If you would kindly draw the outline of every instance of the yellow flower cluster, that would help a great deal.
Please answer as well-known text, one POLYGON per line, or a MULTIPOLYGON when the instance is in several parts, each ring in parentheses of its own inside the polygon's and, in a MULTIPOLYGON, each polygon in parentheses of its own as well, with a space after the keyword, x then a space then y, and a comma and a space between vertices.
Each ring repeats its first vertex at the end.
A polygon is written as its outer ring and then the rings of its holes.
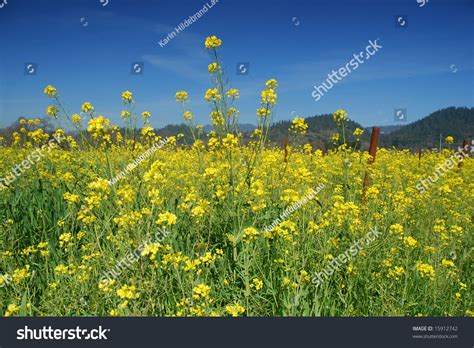
POLYGON ((59 114, 59 110, 54 106, 48 106, 46 110, 47 115, 51 117, 57 118, 59 114))
POLYGON ((130 228, 134 226, 143 218, 143 214, 137 211, 133 211, 128 213, 124 213, 120 216, 113 219, 114 222, 120 227, 125 229, 126 228, 130 228))
POLYGON ((16 284, 18 284, 31 275, 30 270, 30 265, 27 265, 23 268, 19 269, 15 269, 12 275, 13 281, 16 284))
POLYGON ((249 243, 247 242, 253 241, 257 239, 259 235, 259 233, 257 229, 253 227, 249 227, 245 229, 244 230, 243 241, 249 243))
POLYGON ((426 263, 418 262, 416 264, 416 269, 419 273, 422 278, 427 277, 431 279, 432 280, 434 280, 435 276, 435 272, 434 267, 426 263))
POLYGON ((71 120, 74 124, 78 124, 82 122, 82 119, 80 115, 78 114, 74 114, 71 116, 71 120))
POLYGON ((208 49, 214 49, 220 47, 222 43, 222 40, 219 39, 215 36, 209 36, 211 37, 207 37, 205 41, 205 47, 208 49))
POLYGON ((87 102, 83 103, 83 104, 81 108, 84 113, 90 114, 94 112, 94 108, 91 103, 87 102))
POLYGON ((387 275, 388 278, 393 278, 398 281, 398 280, 402 279, 401 278, 405 273, 405 271, 403 267, 399 266, 395 266, 395 267, 389 269, 387 275))
POLYGON ((129 90, 125 90, 127 91, 122 92, 121 96, 124 103, 132 103, 133 101, 133 94, 129 90))
POLYGON ((346 111, 342 109, 338 109, 333 115, 333 118, 335 122, 337 125, 341 125, 348 122, 348 115, 346 111))
POLYGON ((113 287, 116 283, 116 280, 112 279, 111 280, 107 279, 105 279, 101 281, 98 286, 99 290, 100 290, 106 293, 111 293, 113 289, 113 287))
POLYGON ((106 134, 110 129, 110 120, 106 118, 101 115, 97 116, 99 117, 89 119, 89 122, 87 130, 92 136, 94 139, 98 139, 106 135, 106 134))
POLYGON ((244 313, 246 308, 236 302, 235 304, 229 305, 226 306, 226 312, 232 316, 233 317, 237 317, 244 313))
POLYGON ((219 111, 212 111, 210 115, 212 123, 215 126, 223 126, 225 121, 223 114, 219 111))
POLYGON ((9 317, 13 316, 19 312, 21 308, 18 305, 14 304, 9 304, 7 307, 7 308, 4 315, 6 316, 4 317, 9 317))
POLYGON ((266 88, 266 89, 262 91, 261 96, 263 104, 276 105, 277 95, 274 89, 272 88, 266 88))
POLYGON ((118 297, 122 299, 129 300, 134 299, 138 299, 140 296, 141 295, 137 293, 137 290, 135 286, 131 285, 123 285, 121 288, 116 291, 118 297))
POLYGON ((194 300, 205 300, 209 298, 209 296, 211 289, 210 287, 204 284, 199 284, 198 286, 194 287, 192 291, 194 300))
POLYGON ((359 128, 356 128, 353 133, 354 137, 355 135, 358 140, 362 134, 363 135, 364 132, 365 131, 359 128))
POLYGON ((408 237, 404 237, 403 240, 404 244, 411 248, 415 248, 418 244, 417 240, 415 239, 411 236, 406 236, 408 237))
POLYGON ((215 89, 208 89, 205 94, 205 100, 208 102, 212 101, 214 102, 218 101, 222 98, 217 88, 213 88, 215 89))
POLYGON ((183 114, 183 118, 187 121, 191 121, 193 118, 193 113, 190 111, 185 111, 183 114))
POLYGON ((233 88, 229 89, 226 93, 227 97, 230 98, 239 98, 239 91, 236 89, 231 89, 233 88))
POLYGON ((404 229, 402 225, 398 223, 394 224, 389 227, 389 234, 396 235, 403 235, 403 233, 404 229))
POLYGON ((188 93, 185 91, 179 91, 181 92, 176 92, 175 97, 177 102, 183 102, 187 100, 188 100, 188 93))
POLYGON ((148 123, 151 117, 151 113, 147 111, 143 111, 141 115, 143 120, 145 123, 146 124, 148 123))
POLYGON ((209 64, 208 66, 208 70, 210 73, 214 73, 220 70, 220 68, 219 64, 214 62, 214 63, 209 64))
POLYGON ((57 90, 54 86, 48 85, 44 90, 44 94, 45 94, 50 98, 55 97, 57 94, 57 90))
POLYGON ((160 213, 157 221, 156 219, 156 224, 161 225, 165 224, 169 225, 173 225, 176 224, 177 219, 176 215, 170 212, 160 213))
POLYGON ((251 282, 250 287, 255 289, 256 291, 260 291, 263 287, 263 281, 257 278, 253 278, 255 279, 252 279, 252 284, 251 282))
POLYGON ((289 130, 295 133, 296 134, 302 134, 302 135, 306 134, 306 130, 308 129, 308 124, 306 123, 304 118, 299 118, 297 117, 293 119, 292 122, 291 126, 289 130))

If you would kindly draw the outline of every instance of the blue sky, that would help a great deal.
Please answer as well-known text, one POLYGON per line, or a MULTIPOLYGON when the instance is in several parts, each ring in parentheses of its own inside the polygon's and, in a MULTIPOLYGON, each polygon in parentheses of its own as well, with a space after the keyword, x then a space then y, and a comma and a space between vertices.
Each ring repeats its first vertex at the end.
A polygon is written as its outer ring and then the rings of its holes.
POLYGON ((0 126, 8 125, 20 116, 43 117, 49 101, 41 92, 48 83, 57 87, 69 112, 79 112, 82 103, 89 100, 99 113, 112 119, 113 123, 120 123, 121 91, 128 89, 134 93, 137 111, 151 111, 152 125, 158 128, 170 123, 181 123, 180 107, 174 100, 175 91, 186 90, 191 94, 190 107, 200 124, 209 124, 209 109, 203 98, 205 91, 210 85, 207 69, 210 59, 203 45, 206 35, 216 35, 223 40, 221 52, 230 87, 239 88, 241 97, 238 105, 241 123, 255 123, 260 91, 267 79, 276 78, 280 83, 275 121, 289 119, 297 115, 303 117, 331 112, 344 107, 351 118, 365 126, 394 124, 394 108, 407 108, 409 123, 438 109, 451 106, 474 106, 474 0, 429 0, 423 7, 415 0, 220 0, 201 18, 163 47, 158 44, 178 24, 201 9, 207 0, 108 0, 106 7, 98 0, 9 0, 0 10, 0 126), (379 52, 338 83, 317 102, 312 96, 313 86, 321 84, 330 72, 343 66, 375 38, 382 47, 379 52), (35 76, 26 76, 23 69, 26 62, 34 62, 39 67, 35 76), (249 75, 236 75, 237 62, 250 62, 249 75), (130 74, 132 62, 144 62, 144 75, 130 74), (399 15, 406 16, 407 27, 397 29, 394 18, 399 15))

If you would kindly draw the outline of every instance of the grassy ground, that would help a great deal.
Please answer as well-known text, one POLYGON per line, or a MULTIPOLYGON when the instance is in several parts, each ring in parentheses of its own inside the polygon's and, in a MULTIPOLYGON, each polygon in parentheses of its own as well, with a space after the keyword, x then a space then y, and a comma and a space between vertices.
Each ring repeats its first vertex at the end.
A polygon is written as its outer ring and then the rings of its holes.
MULTIPOLYGON (((441 178, 422 195, 415 187, 417 180, 431 174, 435 165, 444 161, 449 154, 425 154, 418 166, 418 157, 405 152, 380 150, 370 172, 371 183, 363 201, 362 192, 367 156, 358 152, 321 154, 293 151, 286 164, 284 150, 265 150, 248 186, 246 161, 235 160, 232 182, 230 166, 224 150, 205 151, 198 160, 198 152, 169 145, 157 151, 111 188, 104 178, 109 179, 107 160, 118 173, 143 150, 125 151, 120 149, 76 151, 54 150, 17 179, 10 189, 1 191, 0 267, 5 275, 0 294, 0 313, 35 315, 242 315, 256 316, 281 315, 472 315, 471 270, 473 197, 473 161, 468 159, 460 170, 454 169, 441 178), (383 234, 344 263, 319 286, 314 285, 315 273, 328 268, 332 258, 344 253, 372 229, 376 228, 383 234), (323 183, 324 188, 270 232, 264 230, 288 208, 323 183), (139 259, 124 263, 121 272, 116 263, 138 248, 139 259), (103 275, 115 269, 115 275, 104 281, 103 275), (154 236, 160 227, 167 231, 163 236, 154 236)), ((30 150, 0 149, 2 171, 29 155, 30 150)), ((251 150, 237 147, 230 149, 236 158, 245 158, 251 150)))

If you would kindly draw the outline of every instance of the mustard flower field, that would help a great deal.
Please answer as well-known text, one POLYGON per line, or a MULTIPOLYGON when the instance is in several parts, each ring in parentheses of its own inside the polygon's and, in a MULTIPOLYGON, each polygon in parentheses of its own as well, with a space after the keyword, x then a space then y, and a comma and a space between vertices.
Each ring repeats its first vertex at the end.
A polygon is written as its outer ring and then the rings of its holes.
MULTIPOLYGON (((227 86, 220 58, 221 40, 211 35, 204 43, 210 54, 208 70, 212 83, 203 94, 214 130, 207 133, 196 123, 188 102, 192 96, 184 90, 176 92, 177 105, 194 141, 186 142, 182 133, 161 138, 150 125, 151 113, 140 109, 139 96, 127 90, 121 94, 123 124, 113 125, 107 117, 96 114, 92 103, 85 101, 78 113, 68 114, 58 86, 45 86, 44 95, 52 101, 46 112, 58 126, 52 133, 40 127, 41 120, 21 118, 19 131, 0 141, 0 268, 0 315, 8 316, 473 316, 472 269, 474 197, 474 160, 458 154, 454 144, 439 152, 424 152, 422 156, 405 150, 379 148, 374 161, 356 140, 356 146, 348 146, 346 126, 350 116, 342 109, 334 112, 334 121, 340 131, 332 136, 333 148, 325 152, 301 141, 308 127, 303 118, 294 118, 288 131, 288 144, 280 148, 268 142, 271 118, 278 105, 278 82, 270 78, 263 87, 251 140, 244 142, 238 128, 239 91, 227 86), (432 181, 437 166, 454 157, 456 164, 432 181), (374 230, 370 243, 358 243, 374 230)), ((358 129, 349 135, 358 139, 365 131, 358 129)))

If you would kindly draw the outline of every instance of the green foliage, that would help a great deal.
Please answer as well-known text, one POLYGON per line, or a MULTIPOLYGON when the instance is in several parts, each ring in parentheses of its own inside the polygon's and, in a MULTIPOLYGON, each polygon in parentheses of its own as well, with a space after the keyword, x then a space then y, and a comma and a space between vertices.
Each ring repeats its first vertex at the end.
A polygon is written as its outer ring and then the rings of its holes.
POLYGON ((405 126, 400 129, 384 135, 381 138, 381 146, 386 147, 406 148, 414 150, 421 148, 425 148, 430 149, 439 147, 440 139, 440 134, 443 144, 445 136, 454 136, 456 146, 461 146, 463 139, 470 139, 474 138, 474 108, 461 107, 463 108, 450 107, 432 113, 428 116, 405 126))

